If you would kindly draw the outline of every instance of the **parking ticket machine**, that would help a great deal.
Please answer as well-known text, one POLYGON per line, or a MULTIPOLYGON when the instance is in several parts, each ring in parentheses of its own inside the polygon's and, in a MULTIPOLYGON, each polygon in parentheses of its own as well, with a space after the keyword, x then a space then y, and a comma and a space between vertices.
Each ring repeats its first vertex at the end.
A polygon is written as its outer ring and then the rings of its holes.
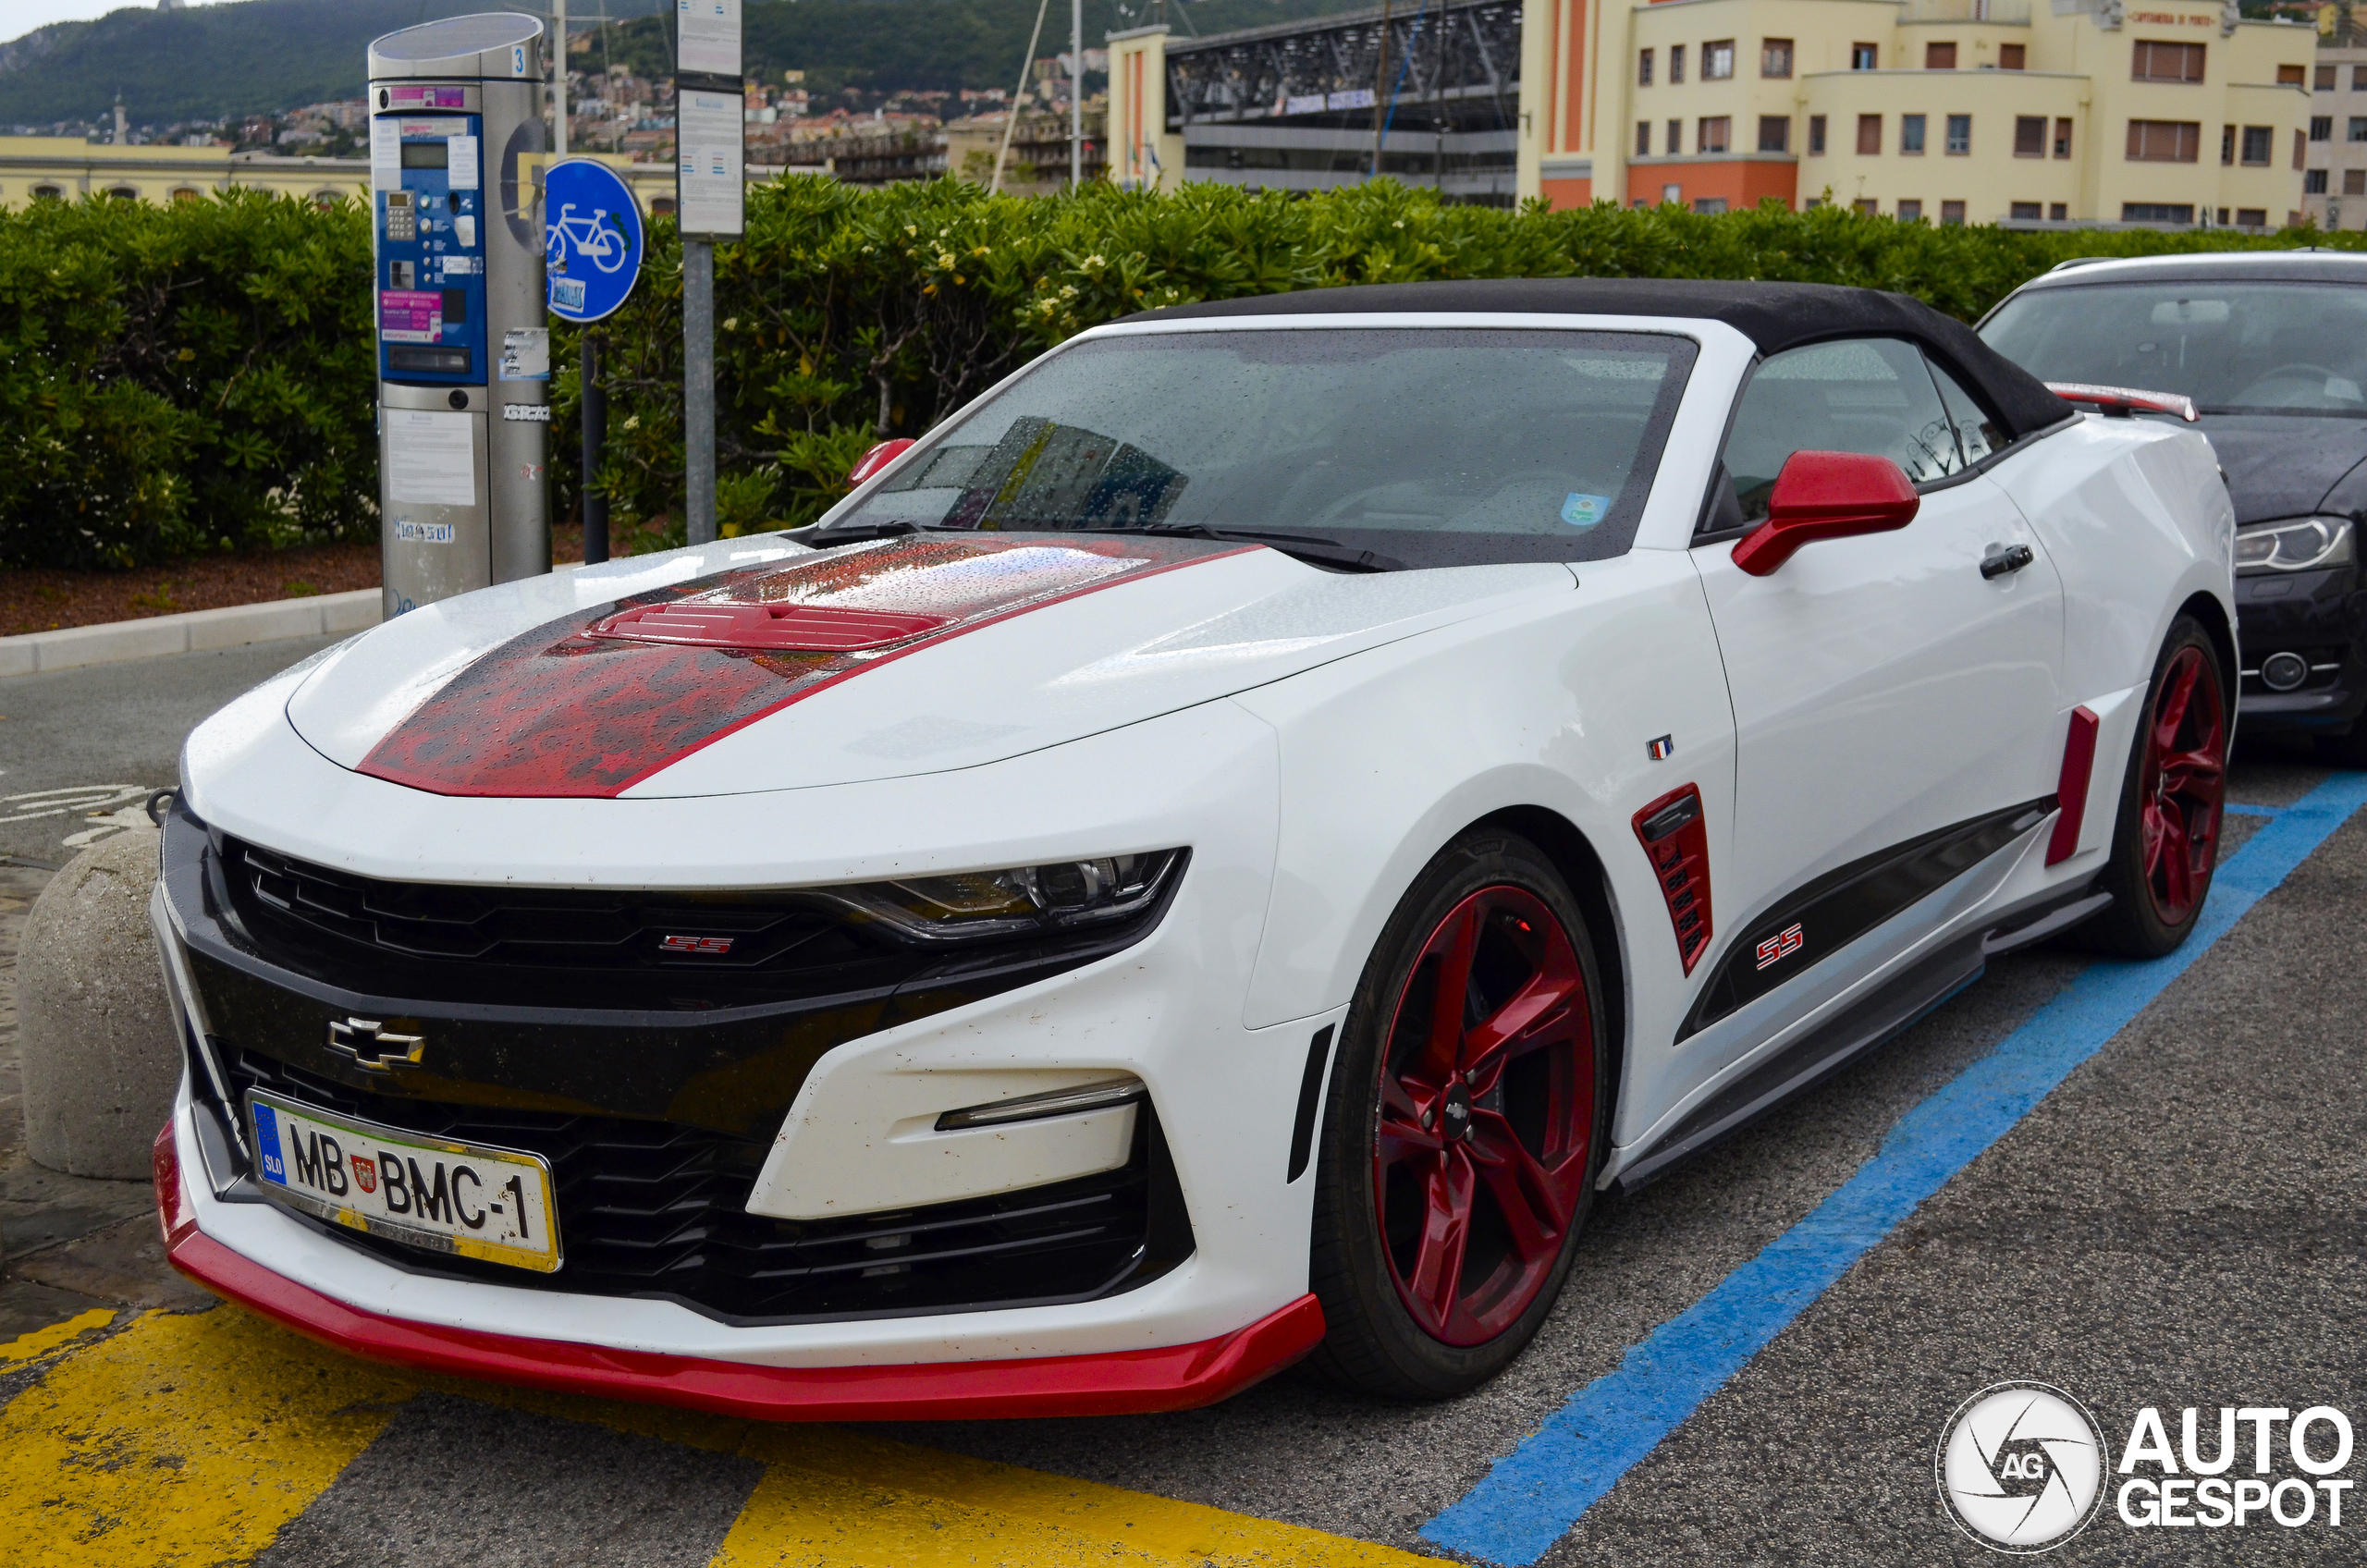
POLYGON ((388 619, 428 602, 549 570, 547 482, 549 356, 536 157, 544 150, 544 24, 534 17, 497 12, 436 20, 378 38, 369 55, 385 612, 388 619))

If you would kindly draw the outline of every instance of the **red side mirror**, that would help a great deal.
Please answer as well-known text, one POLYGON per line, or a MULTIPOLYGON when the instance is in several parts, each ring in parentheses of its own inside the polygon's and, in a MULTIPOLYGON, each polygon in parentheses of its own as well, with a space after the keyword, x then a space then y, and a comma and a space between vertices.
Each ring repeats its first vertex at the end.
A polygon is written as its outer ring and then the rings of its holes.
POLYGON ((847 483, 850 489, 856 487, 874 476, 896 458, 915 444, 914 438, 896 438, 876 444, 865 452, 849 472, 847 483))
POLYGON ((1735 544, 1731 557, 1740 570, 1759 577, 1772 574, 1801 546, 1810 542, 1894 531, 1907 526, 1918 513, 1920 499, 1901 469, 1887 458, 1852 453, 1801 450, 1789 457, 1772 489, 1767 520, 1735 544))

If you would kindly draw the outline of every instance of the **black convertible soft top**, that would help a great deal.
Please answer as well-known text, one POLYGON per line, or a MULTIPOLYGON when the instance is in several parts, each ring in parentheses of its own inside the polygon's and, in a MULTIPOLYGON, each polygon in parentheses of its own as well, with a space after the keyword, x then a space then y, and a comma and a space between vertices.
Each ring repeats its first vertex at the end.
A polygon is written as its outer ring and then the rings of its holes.
POLYGON ((2031 375, 1988 347, 1968 326, 1907 295, 1858 288, 1786 282, 1615 278, 1511 278, 1343 287, 1188 304, 1145 312, 1132 320, 1157 321, 1272 315, 1392 312, 1485 312, 1640 315, 1717 320, 1751 338, 1762 355, 1825 339, 1880 335, 1913 339, 1957 376, 2016 438, 2061 423, 2076 411, 2031 375))

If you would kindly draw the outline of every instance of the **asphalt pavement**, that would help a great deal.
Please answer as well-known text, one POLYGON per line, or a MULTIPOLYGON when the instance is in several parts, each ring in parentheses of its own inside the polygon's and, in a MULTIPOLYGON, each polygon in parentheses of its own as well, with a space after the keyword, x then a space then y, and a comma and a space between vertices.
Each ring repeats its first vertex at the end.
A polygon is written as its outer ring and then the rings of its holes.
MULTIPOLYGON (((2187 1406, 2214 1449, 2220 1406, 2367 1415, 2360 1026, 2367 1012, 2367 815, 2346 817, 2360 790, 2300 752, 2249 748, 2231 776, 2226 932, 2165 969, 2115 964, 2055 944, 1995 960, 1987 976, 1866 1061, 1640 1194, 1603 1204, 1559 1307, 1531 1351, 1495 1384, 1443 1406, 1382 1407, 1290 1373, 1214 1409, 1175 1415, 1068 1421, 784 1428, 397 1374, 314 1348, 236 1309, 165 1294, 121 1239, 137 1188, 102 1182, 64 1193, 14 1152, 12 1020, 0 995, 0 1205, 15 1254, 0 1306, 0 1516, 33 1532, 23 1562, 337 1563, 1389 1562, 1417 1557, 1554 1563, 1968 1563, 1993 1560, 1948 1518, 1934 1481, 1934 1444, 1970 1395, 2011 1378, 2054 1384, 2091 1411, 2108 1450, 2102 1509, 2053 1559, 2071 1562, 2360 1562, 2367 1501, 2330 1525, 2321 1490, 2306 1525, 2141 1526, 2123 1520, 2119 1467, 2140 1410, 2157 1408, 2175 1449, 2187 1406), (1933 1123, 1958 1143, 1894 1223, 1834 1218, 1884 1171, 1921 1158, 1933 1123), (1763 1290, 1769 1260, 1821 1248, 1846 1262, 1763 1290), (2060 1072, 2032 1082, 2015 1054, 2053 1050, 2060 1072), (117 1252, 78 1274, 60 1261, 113 1237, 117 1252)), ((322 645, 306 642, 0 681, 0 800, 84 788, 167 785, 186 728, 240 688, 322 645)), ((0 945, 14 952, 9 913, 111 809, 0 819, 0 945)), ((2259 1473, 2250 1447, 2226 1477, 2310 1484, 2278 1436, 2259 1473)), ((2367 1473, 2367 1432, 2332 1479, 2367 1473)))

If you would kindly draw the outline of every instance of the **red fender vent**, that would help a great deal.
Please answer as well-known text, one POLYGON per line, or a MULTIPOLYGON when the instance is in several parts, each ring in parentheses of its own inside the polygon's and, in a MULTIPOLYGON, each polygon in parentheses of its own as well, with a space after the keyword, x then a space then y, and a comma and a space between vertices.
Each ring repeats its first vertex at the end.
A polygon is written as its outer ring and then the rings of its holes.
POLYGON ((790 603, 755 604, 683 601, 632 608, 597 621, 585 634, 594 638, 667 644, 773 651, 855 652, 885 646, 937 629, 948 623, 946 616, 867 610, 790 603))
POLYGON ((1711 934, 1711 878, 1704 811, 1697 785, 1688 784, 1656 800, 1635 814, 1632 825, 1653 867, 1662 891, 1686 974, 1689 975, 1707 950, 1711 934))

